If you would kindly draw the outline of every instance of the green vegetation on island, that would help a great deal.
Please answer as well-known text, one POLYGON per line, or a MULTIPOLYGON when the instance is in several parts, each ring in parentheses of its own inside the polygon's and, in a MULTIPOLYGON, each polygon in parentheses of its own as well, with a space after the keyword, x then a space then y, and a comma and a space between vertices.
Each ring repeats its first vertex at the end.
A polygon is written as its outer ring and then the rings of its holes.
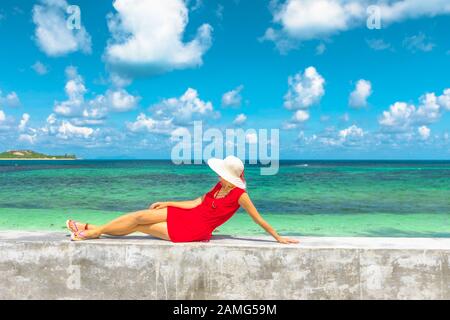
POLYGON ((72 154, 58 155, 48 155, 41 153, 36 152, 29 150, 11 150, 4 152, 0 153, 0 159, 9 159, 40 160, 75 160, 76 156, 72 154))

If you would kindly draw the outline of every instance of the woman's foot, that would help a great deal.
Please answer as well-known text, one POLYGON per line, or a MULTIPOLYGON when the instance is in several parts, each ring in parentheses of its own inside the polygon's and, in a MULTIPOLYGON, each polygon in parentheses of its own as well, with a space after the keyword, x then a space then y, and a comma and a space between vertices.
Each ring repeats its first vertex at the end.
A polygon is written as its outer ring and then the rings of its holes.
POLYGON ((74 241, 81 241, 86 240, 99 238, 99 236, 97 232, 88 230, 80 230, 82 231, 74 232, 71 235, 71 240, 74 241))
POLYGON ((67 220, 66 223, 67 228, 71 231, 69 232, 75 233, 79 231, 89 230, 88 229, 88 224, 81 223, 74 220, 67 220))
POLYGON ((77 232, 73 232, 71 235, 71 241, 78 241, 87 240, 87 238, 85 234, 83 232, 85 231, 81 231, 77 232))

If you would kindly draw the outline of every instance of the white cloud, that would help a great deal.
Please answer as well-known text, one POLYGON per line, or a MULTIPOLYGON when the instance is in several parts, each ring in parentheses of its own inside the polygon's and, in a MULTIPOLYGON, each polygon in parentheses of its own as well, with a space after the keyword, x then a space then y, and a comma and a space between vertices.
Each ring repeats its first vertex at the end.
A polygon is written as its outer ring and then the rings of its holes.
POLYGON ((270 41, 274 42, 275 45, 280 54, 285 55, 291 50, 298 48, 298 44, 290 38, 286 36, 281 32, 272 28, 268 28, 263 36, 258 39, 258 40, 262 42, 265 41, 270 41))
POLYGON ((415 105, 410 105, 404 102, 396 102, 390 106, 389 111, 383 111, 382 115, 379 120, 379 123, 383 126, 396 129, 401 131, 407 129, 411 124, 416 111, 415 105))
POLYGON ((444 110, 449 110, 448 106, 448 102, 450 98, 450 89, 445 89, 442 95, 438 96, 434 93, 427 93, 420 97, 419 102, 420 102, 418 108, 414 105, 403 102, 396 102, 390 106, 389 110, 383 112, 379 120, 379 124, 385 129, 396 132, 408 131, 413 127, 433 123, 440 119, 444 110))
POLYGON ((203 7, 204 3, 203 5, 203 0, 194 0, 196 1, 187 0, 187 2, 188 6, 191 2, 192 3, 191 10, 194 11, 195 11, 203 7))
POLYGON ((20 134, 18 138, 19 143, 20 142, 24 142, 30 144, 34 144, 36 141, 37 137, 36 135, 24 134, 20 134))
POLYGON ((283 129, 290 130, 296 128, 298 124, 307 121, 310 117, 309 108, 314 105, 319 103, 325 92, 324 86, 325 82, 324 78, 320 75, 314 67, 310 66, 303 71, 305 72, 300 72, 288 78, 288 91, 284 97, 284 107, 290 110, 294 110, 296 111, 289 122, 283 124, 283 129))
POLYGON ((441 106, 438 102, 439 97, 436 97, 435 93, 427 93, 420 98, 420 104, 417 110, 416 117, 418 122, 423 123, 431 123, 437 121, 441 116, 441 106))
POLYGON ((222 97, 222 106, 228 107, 229 106, 237 107, 241 106, 242 99, 241 94, 242 89, 243 91, 243 85, 241 85, 236 88, 232 90, 225 93, 222 97))
POLYGON ((403 46, 409 50, 413 52, 421 51, 426 52, 432 51, 435 46, 435 44, 430 42, 427 42, 427 38, 424 33, 419 33, 419 34, 408 37, 405 38, 403 42, 403 46))
POLYGON ((450 88, 446 88, 448 89, 445 89, 442 95, 438 97, 438 103, 440 106, 448 111, 450 111, 450 88))
POLYGON ((55 124, 57 120, 56 115, 52 113, 52 114, 49 115, 46 120, 46 123, 51 125, 55 124))
POLYGON ((1 89, 0 91, 0 106, 5 105, 3 106, 13 107, 17 107, 21 105, 20 100, 16 92, 13 91, 3 96, 1 89))
POLYGON ((412 19, 424 17, 431 17, 448 14, 450 13, 450 3, 446 0, 432 0, 428 1, 418 0, 396 0, 388 2, 382 1, 377 1, 377 5, 379 5, 381 9, 381 16, 383 23, 389 24, 390 23, 399 22, 408 19, 412 19))
POLYGON ((19 106, 20 104, 20 100, 16 92, 12 92, 8 94, 6 98, 7 102, 7 105, 14 107, 19 106))
POLYGON ((128 86, 132 81, 131 79, 122 75, 120 75, 116 73, 111 73, 110 76, 110 81, 115 87, 122 88, 128 86))
POLYGON ((129 131, 133 133, 147 133, 169 135, 172 142, 181 133, 185 132, 185 126, 191 125, 194 121, 198 120, 202 121, 217 117, 220 115, 214 111, 212 103, 204 101, 199 98, 198 92, 194 89, 188 88, 184 94, 179 97, 165 99, 149 108, 151 115, 147 115, 143 113, 139 114, 134 122, 127 122, 126 126, 129 131))
POLYGON ((303 122, 307 121, 310 117, 309 113, 307 111, 301 110, 297 110, 294 114, 292 120, 294 122, 303 122))
POLYGON ((30 118, 30 115, 28 113, 24 113, 22 116, 21 120, 18 127, 18 128, 20 132, 26 131, 25 130, 30 118))
POLYGON ((224 6, 222 4, 218 4, 216 9, 215 12, 216 17, 220 20, 223 20, 224 10, 224 6))
MULTIPOLYGON (((0 110, 0 132, 6 132, 10 133, 14 131, 14 118, 8 115, 2 110, 0 110)), ((8 135, 2 134, 0 134, 0 140, 4 140, 8 135)))
POLYGON ((412 19, 422 17, 431 17, 450 13, 450 3, 446 0, 435 0, 431 1, 415 0, 394 0, 390 1, 356 0, 288 0, 281 3, 276 2, 272 9, 273 13, 273 22, 277 27, 269 27, 266 31, 264 38, 275 42, 280 49, 279 43, 289 43, 289 39, 293 39, 299 41, 303 41, 313 39, 322 39, 353 28, 365 26, 368 16, 367 11, 368 5, 377 5, 380 9, 382 26, 385 27, 393 23, 397 23, 407 19, 412 19))
POLYGON ((106 49, 105 56, 106 60, 117 72, 130 75, 142 75, 159 73, 176 69, 182 69, 202 65, 202 56, 210 48, 212 28, 209 24, 203 24, 197 29, 197 33, 193 40, 183 43, 184 33, 188 23, 188 9, 184 0, 115 0, 113 5, 117 13, 108 16, 108 26, 112 36, 106 49))
POLYGON ((370 137, 365 137, 369 134, 361 128, 356 125, 353 125, 349 127, 338 131, 333 127, 328 127, 322 132, 308 136, 302 130, 299 135, 298 139, 301 143, 306 144, 312 147, 317 147, 321 146, 330 147, 360 147, 370 142, 370 137))
POLYGON ((351 92, 349 99, 349 104, 350 106, 355 108, 359 108, 367 106, 367 99, 372 93, 372 87, 371 82, 363 79, 359 79, 357 83, 355 88, 353 92, 351 92))
POLYGON ((339 117, 339 120, 344 122, 348 122, 350 119, 350 117, 348 113, 344 113, 343 115, 339 117))
POLYGON ((61 125, 58 128, 58 136, 63 139, 68 139, 80 137, 85 139, 88 138, 93 135, 94 131, 94 129, 88 127, 84 127, 76 126, 72 124, 68 121, 62 121, 61 125))
POLYGON ((66 68, 66 73, 67 81, 65 87, 65 92, 69 99, 59 103, 55 103, 54 110, 57 114, 68 117, 79 116, 83 113, 84 102, 84 96, 87 91, 86 87, 85 87, 83 78, 79 75, 77 69, 72 66, 66 68))
POLYGON ((89 53, 91 52, 91 38, 83 25, 79 30, 75 29, 71 29, 67 27, 66 12, 68 4, 65 0, 40 0, 41 4, 33 6, 33 21, 36 25, 35 32, 35 39, 40 49, 49 56, 59 56, 78 51, 89 53))
POLYGON ((83 78, 78 73, 77 69, 71 66, 66 68, 67 81, 65 87, 65 91, 68 99, 62 102, 56 102, 54 108, 54 112, 59 115, 66 117, 80 117, 85 118, 84 121, 93 122, 90 120, 97 120, 105 118, 109 112, 125 112, 134 109, 140 101, 140 97, 131 95, 124 89, 119 88, 107 90, 104 94, 98 95, 92 99, 88 100, 85 100, 85 95, 88 91, 85 86, 83 78))
POLYGON ((297 123, 289 122, 290 121, 283 123, 282 128, 285 130, 292 130, 297 128, 298 126, 298 124, 297 123))
POLYGON ((274 15, 274 22, 280 24, 286 34, 294 38, 298 38, 304 40, 318 38, 340 31, 348 29, 358 19, 365 13, 365 7, 360 2, 356 1, 315 0, 288 0, 276 8, 274 15))
POLYGON ((247 116, 246 115, 241 113, 242 114, 237 115, 234 120, 233 123, 233 124, 240 125, 244 123, 247 119, 247 116))
POLYGON ((155 105, 150 108, 153 113, 155 118, 162 119, 171 119, 177 125, 186 125, 191 123, 192 121, 218 117, 218 113, 214 111, 212 103, 209 101, 204 101, 200 99, 197 90, 190 88, 189 87, 182 96, 166 99, 155 105))
POLYGON ((135 122, 127 123, 127 128, 132 132, 146 132, 150 133, 169 134, 174 128, 174 127, 171 119, 161 120, 154 119, 145 115, 144 113, 140 113, 137 118, 135 122))
POLYGON ((38 128, 28 127, 26 124, 30 118, 24 115, 18 127, 22 126, 23 130, 19 130, 19 132, 24 131, 19 136, 19 141, 33 144, 46 141, 53 144, 61 142, 62 143, 78 144, 85 147, 97 144, 97 140, 101 138, 101 132, 99 128, 94 129, 84 125, 76 125, 74 119, 70 120, 58 118, 56 114, 53 113, 48 116, 44 125, 38 128))
POLYGON ((367 39, 366 42, 371 49, 378 51, 390 49, 392 48, 390 43, 386 43, 383 39, 367 39))
POLYGON ((46 65, 45 65, 41 62, 40 61, 36 61, 31 67, 36 73, 40 75, 44 75, 48 73, 48 69, 46 65))
POLYGON ((284 106, 288 109, 305 109, 319 102, 325 92, 324 88, 325 80, 317 71, 314 67, 311 66, 306 68, 303 73, 297 73, 296 75, 288 77, 288 82, 289 88, 287 93, 284 98, 284 106))
POLYGON ((322 55, 326 50, 326 46, 322 41, 320 44, 316 46, 316 55, 322 55))
POLYGON ((107 95, 109 102, 110 100, 110 105, 112 109, 113 110, 117 112, 125 112, 134 109, 140 99, 139 97, 134 96, 130 94, 125 90, 123 89, 118 89, 120 90, 112 91, 108 91, 106 95, 107 95))
POLYGON ((422 126, 418 128, 418 132, 420 136, 423 140, 427 140, 430 136, 431 130, 426 126, 422 126))
POLYGON ((346 140, 350 138, 359 138, 364 136, 364 130, 360 128, 355 125, 353 125, 345 129, 339 131, 339 137, 344 140, 346 140))
POLYGON ((81 113, 75 115, 76 118, 72 120, 79 124, 83 123, 87 124, 91 123, 101 123, 107 117, 109 109, 111 111, 111 104, 108 98, 108 91, 105 95, 98 95, 92 99, 85 102, 83 102, 82 106, 81 113))

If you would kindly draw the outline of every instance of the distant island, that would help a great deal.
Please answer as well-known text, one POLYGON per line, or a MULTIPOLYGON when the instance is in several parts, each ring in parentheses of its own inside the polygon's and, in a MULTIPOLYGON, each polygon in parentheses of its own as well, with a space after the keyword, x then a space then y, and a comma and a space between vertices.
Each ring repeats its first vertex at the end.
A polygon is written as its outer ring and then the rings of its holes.
POLYGON ((77 160, 76 156, 72 154, 58 155, 48 155, 41 153, 35 152, 31 150, 11 150, 1 153, 0 154, 0 160, 77 160))

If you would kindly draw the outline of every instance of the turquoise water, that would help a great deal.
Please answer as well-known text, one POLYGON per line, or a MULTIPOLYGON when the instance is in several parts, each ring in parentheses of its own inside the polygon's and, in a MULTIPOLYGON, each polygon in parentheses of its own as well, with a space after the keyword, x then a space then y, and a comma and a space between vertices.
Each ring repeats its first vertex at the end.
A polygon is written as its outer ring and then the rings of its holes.
MULTIPOLYGON (((248 192, 262 215, 279 233, 287 235, 440 237, 450 237, 450 162, 438 161, 395 162, 381 161, 286 161, 281 163, 279 174, 272 176, 261 176, 257 166, 247 166, 248 192)), ((168 161, 0 161, 0 229, 27 230, 64 230, 64 222, 69 217, 96 224, 101 224, 123 213, 145 208, 154 201, 181 200, 196 198, 209 190, 217 181, 215 174, 205 165, 177 166, 168 161)), ((265 232, 241 209, 236 215, 220 228, 218 234, 261 235, 265 232)))

